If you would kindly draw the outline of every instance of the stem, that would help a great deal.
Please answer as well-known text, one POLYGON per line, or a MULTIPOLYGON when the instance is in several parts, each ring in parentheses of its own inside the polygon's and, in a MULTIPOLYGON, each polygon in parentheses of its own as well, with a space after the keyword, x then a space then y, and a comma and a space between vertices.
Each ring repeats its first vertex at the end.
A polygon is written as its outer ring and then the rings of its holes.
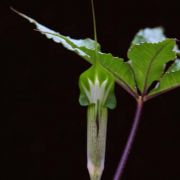
POLYGON ((128 156, 132 147, 134 141, 138 126, 140 119, 141 114, 143 106, 143 98, 141 97, 139 97, 137 101, 137 106, 135 115, 133 123, 128 139, 124 150, 120 161, 114 177, 114 180, 120 180, 122 177, 123 171, 127 162, 128 158, 128 156))
POLYGON ((94 35, 94 39, 97 43, 97 36, 96 23, 95 10, 94 6, 94 2, 95 1, 91 0, 92 12, 93 17, 93 21, 94 35))
POLYGON ((91 105, 88 107, 87 116, 88 120, 87 125, 87 167, 90 175, 90 179, 93 180, 100 180, 104 169, 105 153, 106 140, 107 120, 107 108, 105 107, 98 107, 97 103, 93 105, 91 105))

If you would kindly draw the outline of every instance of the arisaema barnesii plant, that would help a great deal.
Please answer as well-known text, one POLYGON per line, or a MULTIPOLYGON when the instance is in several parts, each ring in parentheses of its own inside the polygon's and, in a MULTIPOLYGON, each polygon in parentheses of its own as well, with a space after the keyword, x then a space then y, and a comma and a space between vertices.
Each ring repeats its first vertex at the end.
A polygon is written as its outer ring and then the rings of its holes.
MULTIPOLYGON (((128 51, 128 60, 124 61, 122 58, 116 57, 109 53, 103 53, 97 40, 94 7, 93 9, 94 35, 94 40, 88 38, 81 40, 73 39, 67 36, 64 36, 40 24, 33 19, 15 10, 14 11, 35 25, 37 30, 48 38, 53 40, 54 42, 62 44, 65 48, 76 53, 91 65, 89 69, 88 69, 80 75, 79 82, 80 94, 79 101, 82 106, 87 106, 87 166, 91 180, 100 180, 103 172, 104 166, 105 156, 106 136, 107 124, 108 108, 111 109, 115 108, 116 102, 114 91, 115 82, 122 87, 133 96, 137 103, 137 107, 134 119, 130 133, 115 175, 113 180, 119 180, 122 176, 123 170, 127 161, 128 155, 132 146, 139 122, 141 113, 145 102, 163 93, 167 92, 180 86, 180 58, 180 52, 176 43, 176 39, 168 38, 164 35, 163 29, 159 27, 155 28, 146 28, 139 31, 135 36, 128 51)), ((91 1, 92 5, 93 6, 93 1, 91 1)))

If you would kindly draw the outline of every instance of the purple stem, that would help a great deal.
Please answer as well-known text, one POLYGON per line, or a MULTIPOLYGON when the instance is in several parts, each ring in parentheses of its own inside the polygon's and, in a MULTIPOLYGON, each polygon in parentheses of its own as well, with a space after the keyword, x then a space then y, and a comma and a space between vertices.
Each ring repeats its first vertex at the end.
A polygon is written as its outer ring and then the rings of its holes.
POLYGON ((144 98, 140 97, 139 98, 137 101, 137 106, 135 115, 133 123, 128 139, 124 150, 120 161, 113 180, 120 180, 122 177, 123 171, 125 167, 126 163, 128 159, 128 156, 132 147, 134 141, 138 126, 140 119, 141 114, 143 106, 143 99, 144 98))

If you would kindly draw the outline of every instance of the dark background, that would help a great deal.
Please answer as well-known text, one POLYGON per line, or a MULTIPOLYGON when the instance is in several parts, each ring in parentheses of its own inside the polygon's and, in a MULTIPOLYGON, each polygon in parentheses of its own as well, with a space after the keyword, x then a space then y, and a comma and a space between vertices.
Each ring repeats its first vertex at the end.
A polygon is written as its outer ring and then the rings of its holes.
MULTIPOLYGON (((7 93, 5 106, 8 107, 6 117, 2 119, 1 132, 0 176, 0 180, 9 180, 13 179, 24 180, 68 180, 75 179, 84 180, 89 179, 86 167, 86 109, 79 106, 78 101, 79 92, 78 85, 78 77, 89 65, 75 54, 66 50, 60 45, 48 40, 37 32, 33 31, 34 26, 12 12, 8 7, 11 6, 37 20, 48 27, 74 38, 83 38, 88 37, 93 38, 92 23, 90 0, 53 0, 49 1, 27 0, 22 1, 18 0, 0 0, 0 24, 1 62, 6 62, 7 68, 5 75, 6 82, 5 89, 7 93)), ((123 180, 180 180, 180 128, 179 107, 180 89, 176 89, 146 103, 138 133, 124 173, 123 180)), ((110 52, 114 55, 126 58, 126 52, 135 33, 141 28, 148 27, 163 26, 166 30, 166 36, 180 38, 179 24, 180 20, 179 0, 163 1, 139 1, 100 0, 95 1, 97 21, 98 38, 104 52, 110 52)), ((132 97, 121 88, 117 86, 116 91, 118 103, 118 107, 113 111, 109 115, 106 161, 105 170, 102 179, 107 180, 112 179, 127 138, 130 129, 135 108, 135 103, 132 97)))

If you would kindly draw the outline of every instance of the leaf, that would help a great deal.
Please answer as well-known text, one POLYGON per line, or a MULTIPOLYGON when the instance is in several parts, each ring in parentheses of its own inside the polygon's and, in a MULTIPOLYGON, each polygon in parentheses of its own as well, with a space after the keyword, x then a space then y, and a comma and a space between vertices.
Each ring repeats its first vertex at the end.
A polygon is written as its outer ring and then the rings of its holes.
MULTIPOLYGON (((82 57, 90 63, 92 64, 96 61, 95 60, 99 61, 104 68, 110 73, 113 74, 113 75, 118 82, 120 84, 129 92, 133 95, 137 94, 134 79, 133 73, 129 64, 125 62, 124 63, 122 59, 115 57, 114 57, 110 54, 101 53, 100 50, 100 45, 95 41, 88 38, 83 40, 79 40, 73 39, 69 37, 64 36, 38 23, 38 22, 31 18, 13 9, 11 9, 27 20, 36 25, 37 30, 43 34, 48 38, 51 39, 57 43, 61 43, 63 46, 69 50, 76 52, 78 55, 82 57)), ((84 99, 83 95, 81 99, 84 99)), ((86 105, 88 103, 84 101, 86 105)))
POLYGON ((159 80, 159 79, 163 73, 165 66, 166 63, 170 61, 175 59, 176 55, 176 54, 173 50, 173 49, 175 45, 175 40, 171 39, 167 39, 163 41, 158 43, 145 43, 138 45, 134 45, 129 49, 128 53, 128 57, 130 60, 129 62, 133 70, 135 75, 135 79, 137 83, 137 85, 139 89, 142 94, 146 94, 153 81, 159 80))
POLYGON ((154 28, 149 28, 141 29, 135 36, 132 42, 132 44, 136 45, 147 42, 150 43, 157 43, 162 41, 166 39, 166 36, 164 34, 164 29, 161 27, 158 27, 154 28))
MULTIPOLYGON (((167 38, 165 34, 164 33, 164 29, 161 27, 156 27, 154 28, 149 28, 141 29, 135 36, 131 44, 134 45, 138 45, 146 42, 149 43, 157 43, 162 41, 166 39, 167 38)), ((175 51, 178 56, 180 53, 180 49, 179 51, 178 45, 175 45, 173 50, 175 51)))
POLYGON ((88 38, 81 40, 73 39, 67 36, 64 36, 38 23, 38 22, 22 13, 21 13, 17 11, 12 8, 12 10, 21 16, 26 19, 30 22, 36 25, 37 30, 47 37, 48 39, 52 39, 54 42, 62 44, 64 47, 71 51, 73 51, 86 60, 91 63, 93 63, 92 54, 90 54, 89 50, 99 51, 100 49, 100 45, 95 41, 89 38, 88 38))
POLYGON ((112 74, 117 82, 118 83, 133 96, 135 97, 137 94, 136 86, 135 84, 134 75, 132 70, 130 66, 127 62, 124 62, 122 58, 114 57, 113 58, 112 54, 107 54, 99 52, 97 54, 97 58, 100 63, 108 72, 112 74))
POLYGON ((163 93, 178 87, 180 87, 180 59, 177 59, 171 66, 168 70, 162 77, 156 87, 150 92, 149 97, 146 98, 150 98, 152 97, 163 93))

